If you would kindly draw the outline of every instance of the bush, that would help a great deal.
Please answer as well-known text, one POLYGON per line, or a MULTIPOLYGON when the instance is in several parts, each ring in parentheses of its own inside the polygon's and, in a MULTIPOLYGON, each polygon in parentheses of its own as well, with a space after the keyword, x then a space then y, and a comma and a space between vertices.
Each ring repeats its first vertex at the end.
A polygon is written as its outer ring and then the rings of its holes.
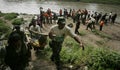
POLYGON ((109 70, 107 69, 112 70, 119 70, 120 68, 120 63, 119 65, 120 61, 120 54, 113 51, 102 49, 98 49, 96 50, 95 51, 95 52, 91 54, 90 59, 89 58, 88 63, 90 70, 109 70))
POLYGON ((24 22, 23 18, 17 18, 13 20, 12 24, 15 25, 20 25, 24 23, 24 22))
POLYGON ((17 17, 19 15, 16 13, 6 13, 4 16, 5 19, 7 20, 11 20, 17 17))
POLYGON ((0 35, 1 35, 5 34, 7 37, 10 31, 12 29, 4 23, 7 23, 1 19, 0 20, 0 35))

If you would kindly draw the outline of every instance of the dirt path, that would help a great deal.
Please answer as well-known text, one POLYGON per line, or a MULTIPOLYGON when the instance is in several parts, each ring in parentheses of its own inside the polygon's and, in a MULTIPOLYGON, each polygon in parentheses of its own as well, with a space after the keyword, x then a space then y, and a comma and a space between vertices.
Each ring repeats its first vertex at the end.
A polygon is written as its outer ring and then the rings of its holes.
POLYGON ((31 61, 29 62, 29 66, 25 69, 28 70, 56 70, 56 67, 54 63, 49 60, 48 61, 45 57, 44 51, 40 51, 36 52, 33 48, 31 51, 31 61))

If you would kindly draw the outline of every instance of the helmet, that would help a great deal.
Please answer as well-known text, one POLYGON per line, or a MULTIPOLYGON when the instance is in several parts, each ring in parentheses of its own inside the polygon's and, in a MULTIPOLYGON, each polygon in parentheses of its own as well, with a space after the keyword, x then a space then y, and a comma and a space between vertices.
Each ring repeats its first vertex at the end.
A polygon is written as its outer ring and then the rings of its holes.
POLYGON ((61 17, 59 17, 58 20, 58 24, 65 24, 66 22, 65 18, 61 17))

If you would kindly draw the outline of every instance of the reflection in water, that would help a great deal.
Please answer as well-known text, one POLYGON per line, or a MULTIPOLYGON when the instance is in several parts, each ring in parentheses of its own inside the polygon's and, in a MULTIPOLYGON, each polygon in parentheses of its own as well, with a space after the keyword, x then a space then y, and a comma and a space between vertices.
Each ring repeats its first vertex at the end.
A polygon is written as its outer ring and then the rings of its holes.
MULTIPOLYGON (((58 13, 59 9, 67 8, 68 9, 72 8, 73 10, 73 8, 76 9, 85 9, 85 8, 92 11, 96 11, 100 12, 109 13, 112 11, 113 13, 117 13, 118 15, 118 16, 120 16, 120 9, 119 10, 120 5, 114 5, 98 4, 87 3, 73 2, 64 2, 58 1, 60 2, 56 1, 50 1, 40 0, 42 1, 38 0, 0 0, 0 11, 5 12, 13 12, 22 13, 37 14, 39 13, 39 7, 43 7, 45 11, 46 10, 49 8, 51 8, 53 11, 58 13)), ((120 17, 119 17, 118 17, 117 20, 118 22, 119 20, 118 19, 120 19, 120 17)))

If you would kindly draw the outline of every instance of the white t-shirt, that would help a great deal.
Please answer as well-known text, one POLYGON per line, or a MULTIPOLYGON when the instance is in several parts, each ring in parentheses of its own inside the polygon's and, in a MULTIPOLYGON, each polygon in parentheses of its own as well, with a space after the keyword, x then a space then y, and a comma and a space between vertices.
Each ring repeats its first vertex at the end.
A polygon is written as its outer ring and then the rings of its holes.
POLYGON ((39 25, 36 25, 34 28, 33 24, 30 28, 30 30, 38 32, 40 32, 40 28, 39 25))
POLYGON ((58 26, 59 25, 54 25, 53 27, 52 25, 50 32, 52 32, 52 34, 53 34, 57 37, 64 37, 68 36, 75 37, 77 35, 66 25, 63 29, 59 29, 58 26))
POLYGON ((91 21, 93 22, 97 21, 92 17, 91 16, 91 21))

